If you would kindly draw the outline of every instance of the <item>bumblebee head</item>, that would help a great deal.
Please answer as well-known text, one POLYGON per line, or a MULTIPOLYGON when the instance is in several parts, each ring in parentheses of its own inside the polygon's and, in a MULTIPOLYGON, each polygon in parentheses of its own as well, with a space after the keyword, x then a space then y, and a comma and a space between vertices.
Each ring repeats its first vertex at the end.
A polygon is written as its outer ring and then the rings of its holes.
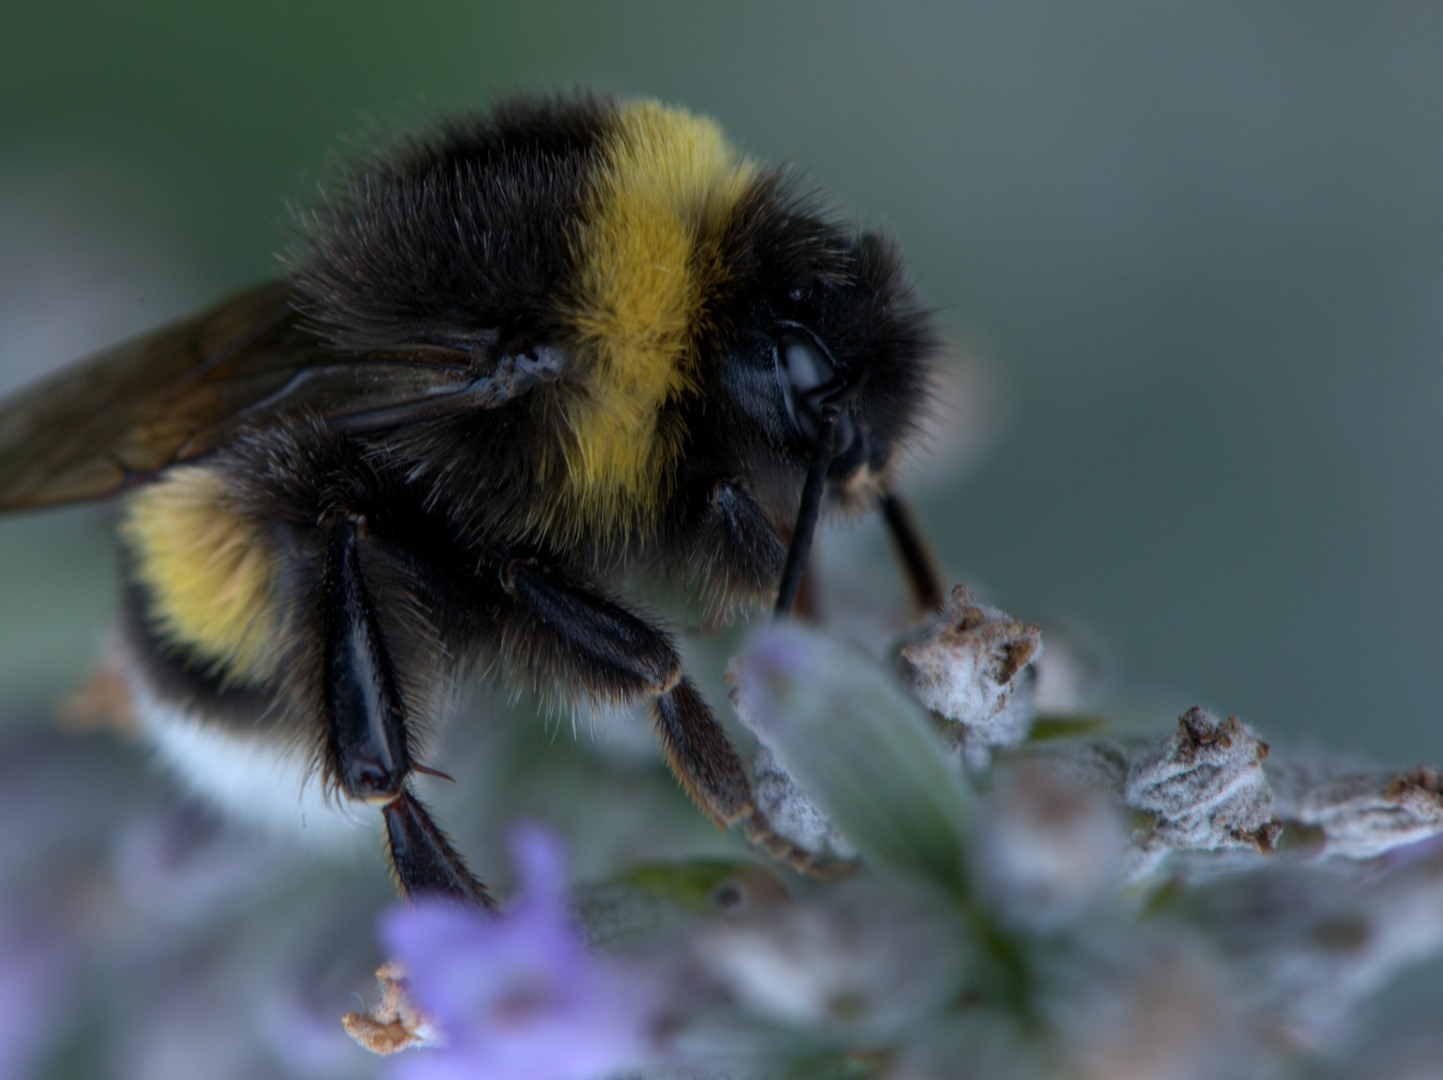
POLYGON ((826 470, 828 496, 845 507, 858 508, 873 501, 923 414, 931 361, 937 345, 928 315, 916 300, 895 246, 875 232, 851 233, 793 193, 784 173, 763 177, 737 207, 720 249, 726 268, 711 314, 719 395, 740 415, 726 417, 734 440, 745 448, 749 474, 803 474, 813 460, 826 413, 834 414, 831 455, 826 470))

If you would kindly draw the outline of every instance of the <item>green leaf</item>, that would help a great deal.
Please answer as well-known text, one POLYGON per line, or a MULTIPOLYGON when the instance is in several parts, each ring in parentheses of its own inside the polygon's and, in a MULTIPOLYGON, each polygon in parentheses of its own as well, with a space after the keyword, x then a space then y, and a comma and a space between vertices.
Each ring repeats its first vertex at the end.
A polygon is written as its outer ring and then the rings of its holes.
POLYGON ((750 861, 713 859, 698 859, 680 862, 650 863, 633 867, 617 881, 621 884, 653 893, 682 911, 707 914, 757 903, 787 899, 787 894, 784 886, 771 870, 750 861))
POLYGON ((964 893, 963 841, 968 813, 968 794, 922 710, 871 660, 832 640, 790 622, 768 627, 752 637, 749 650, 731 664, 728 674, 739 713, 803 789, 867 857, 894 870, 933 881, 956 893, 964 893))

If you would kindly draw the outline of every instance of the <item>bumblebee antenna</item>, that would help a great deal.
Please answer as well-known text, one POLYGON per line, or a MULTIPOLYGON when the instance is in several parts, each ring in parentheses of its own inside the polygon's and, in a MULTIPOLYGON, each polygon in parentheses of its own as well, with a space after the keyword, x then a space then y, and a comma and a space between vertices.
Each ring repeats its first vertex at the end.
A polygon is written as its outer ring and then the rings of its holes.
POLYGON ((791 615, 819 515, 827 470, 830 465, 836 425, 840 407, 833 402, 822 407, 821 421, 779 587, 774 614, 774 620, 784 620, 791 615))

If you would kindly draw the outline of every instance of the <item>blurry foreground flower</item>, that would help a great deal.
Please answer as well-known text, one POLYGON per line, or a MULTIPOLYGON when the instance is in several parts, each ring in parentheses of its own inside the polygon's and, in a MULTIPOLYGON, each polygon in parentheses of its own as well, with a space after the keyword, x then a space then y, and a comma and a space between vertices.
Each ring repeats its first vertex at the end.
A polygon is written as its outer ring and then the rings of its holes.
POLYGON ((565 859, 558 837, 542 827, 521 825, 514 831, 510 848, 520 877, 520 899, 500 918, 438 898, 391 910, 381 924, 382 943, 407 973, 415 1002, 441 1027, 441 1049, 419 1051, 401 1061, 395 1075, 406 1080, 445 1080, 484 1077, 488 1080, 598 1080, 648 1064, 656 1056, 653 1035, 662 1004, 661 988, 643 972, 617 961, 590 955, 582 943, 567 908, 565 859))
POLYGON ((70 974, 70 958, 61 942, 20 920, 0 917, 0 1080, 25 1080, 33 1075, 58 1025, 59 1009, 70 974))
POLYGON ((737 714, 760 741, 770 771, 783 771, 795 781, 788 790, 799 807, 771 806, 772 827, 784 835, 792 822, 825 822, 788 836, 801 846, 824 839, 833 853, 854 848, 879 863, 957 892, 963 889, 963 847, 969 795, 924 712, 868 659, 816 632, 792 623, 767 627, 752 636, 749 649, 727 668, 737 714), (838 849, 838 834, 847 848, 838 849))
POLYGON ((1038 932, 1050 932, 1077 920, 1092 904, 1109 896, 1121 883, 1125 840, 1120 816, 1101 793, 1090 789, 1055 765, 1040 761, 1022 761, 1000 771, 995 789, 982 801, 972 831, 969 860, 975 887, 999 920, 1008 925, 1038 932))
POLYGON ((690 939, 691 949, 707 975, 756 1017, 833 1038, 857 1040, 864 1045, 893 1041, 906 1029, 941 1012, 956 997, 967 973, 965 933, 952 911, 934 892, 863 879, 844 882, 808 902, 766 907, 735 919, 715 919, 699 927, 690 939))
POLYGON ((1068 1080, 1236 1080, 1269 1075, 1257 1050, 1254 1025, 1230 990, 1227 974, 1205 946, 1170 928, 1163 935, 1135 931, 1126 937, 1103 933, 1090 943, 1096 951, 1090 962, 1073 972, 1050 971, 1047 999, 1042 1008, 1049 1016, 1067 1064, 1060 1074, 1068 1080))

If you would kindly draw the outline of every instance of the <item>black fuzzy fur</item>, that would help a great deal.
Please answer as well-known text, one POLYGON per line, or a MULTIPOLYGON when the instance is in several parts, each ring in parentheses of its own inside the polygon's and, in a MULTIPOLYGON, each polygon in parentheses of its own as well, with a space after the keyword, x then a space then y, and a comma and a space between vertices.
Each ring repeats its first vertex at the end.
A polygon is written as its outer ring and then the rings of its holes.
POLYGON ((301 308, 328 341, 344 349, 363 350, 422 343, 466 348, 488 343, 499 329, 505 339, 544 337, 556 327, 551 301, 573 266, 575 226, 587 196, 597 150, 610 128, 612 107, 605 99, 511 100, 490 113, 453 118, 426 138, 410 137, 380 157, 348 172, 323 204, 302 217, 308 236, 290 256, 301 308))

